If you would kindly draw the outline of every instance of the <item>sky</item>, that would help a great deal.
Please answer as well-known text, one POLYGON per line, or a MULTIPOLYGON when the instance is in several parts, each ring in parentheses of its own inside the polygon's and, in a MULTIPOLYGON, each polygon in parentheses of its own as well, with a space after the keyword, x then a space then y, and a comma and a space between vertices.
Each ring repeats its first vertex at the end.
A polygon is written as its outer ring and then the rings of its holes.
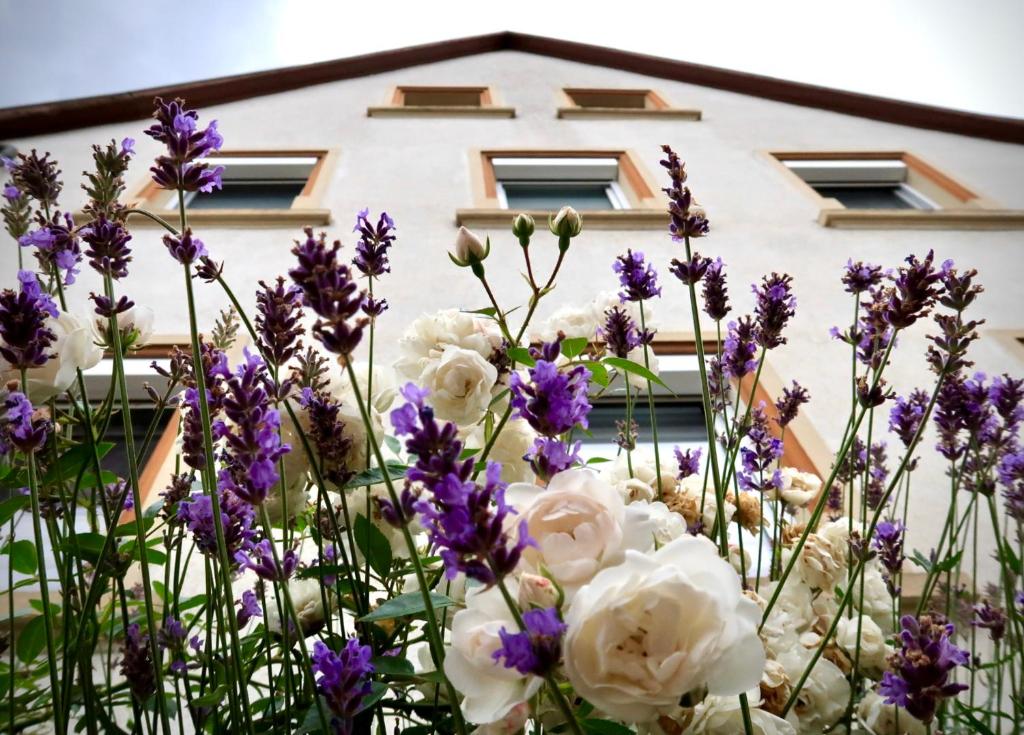
POLYGON ((318 61, 463 36, 506 30, 534 33, 893 98, 1024 119, 1024 0, 773 0, 630 0, 628 4, 541 0, 519 0, 504 4, 505 12, 481 12, 481 8, 500 4, 464 0, 344 2, 339 0, 176 0, 172 3, 143 0, 0 0, 3 54, 6 70, 0 89, 0 107, 82 97, 318 61))

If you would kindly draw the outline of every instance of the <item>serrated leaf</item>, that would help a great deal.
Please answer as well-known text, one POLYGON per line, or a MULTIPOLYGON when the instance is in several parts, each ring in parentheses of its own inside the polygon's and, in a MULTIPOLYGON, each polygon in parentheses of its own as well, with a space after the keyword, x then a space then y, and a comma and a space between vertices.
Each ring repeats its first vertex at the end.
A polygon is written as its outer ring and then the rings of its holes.
POLYGON ((38 561, 35 545, 32 541, 23 539, 6 544, 3 551, 5 554, 9 554, 11 567, 16 571, 22 574, 31 575, 37 571, 38 561))
POLYGON ((508 357, 515 362, 523 365, 527 367, 534 367, 537 363, 530 354, 528 348, 518 347, 512 347, 507 350, 508 357))
MULTIPOLYGON (((384 483, 384 474, 379 466, 357 473, 345 486, 346 489, 357 488, 377 484, 384 483)), ((394 462, 389 462, 385 464, 388 471, 388 476, 392 481, 396 480, 403 479, 408 468, 405 464, 394 462)))
POLYGON ((356 544, 367 560, 371 568, 381 577, 385 577, 389 572, 392 560, 392 550, 389 542, 382 532, 363 515, 356 515, 353 531, 356 544))
POLYGON ((46 645, 46 637, 45 618, 41 615, 29 621, 17 635, 16 650, 18 657, 23 663, 30 663, 42 652, 46 645))
POLYGON ((668 389, 668 386, 656 375, 644 366, 627 359, 612 356, 610 357, 605 357, 602 362, 621 371, 632 373, 652 382, 668 389))
MULTIPOLYGON (((400 595, 385 602, 373 611, 359 619, 362 622, 370 622, 378 620, 386 620, 423 613, 426 609, 422 594, 418 591, 400 595)), ((454 605, 455 601, 448 597, 434 592, 428 593, 434 609, 454 605)))
POLYGON ((575 357, 583 352, 589 344, 589 340, 585 337, 578 337, 576 338, 568 338, 563 340, 560 348, 561 354, 570 359, 575 357))
POLYGON ((607 387, 610 381, 607 369, 600 362, 590 361, 582 364, 591 374, 591 381, 602 387, 607 387))

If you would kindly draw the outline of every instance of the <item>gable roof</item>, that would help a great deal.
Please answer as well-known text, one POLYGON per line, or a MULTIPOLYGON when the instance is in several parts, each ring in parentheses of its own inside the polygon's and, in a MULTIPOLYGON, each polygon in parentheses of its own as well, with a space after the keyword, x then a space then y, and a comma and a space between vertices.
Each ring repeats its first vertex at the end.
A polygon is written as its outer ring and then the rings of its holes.
POLYGON ((200 107, 242 100, 328 82, 360 77, 429 63, 502 50, 514 50, 729 91, 751 96, 904 125, 1024 145, 1024 120, 981 114, 891 99, 576 42, 506 31, 365 54, 341 59, 114 94, 0 109, 0 138, 14 138, 71 130, 89 126, 147 118, 151 113, 153 97, 185 97, 192 106, 200 107))

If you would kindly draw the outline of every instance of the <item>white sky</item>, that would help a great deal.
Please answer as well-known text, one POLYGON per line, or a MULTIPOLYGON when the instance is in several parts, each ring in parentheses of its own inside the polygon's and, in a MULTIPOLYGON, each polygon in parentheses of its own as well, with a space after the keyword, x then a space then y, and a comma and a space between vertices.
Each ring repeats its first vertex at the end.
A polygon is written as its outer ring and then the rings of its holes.
POLYGON ((890 97, 1024 119, 1024 0, 686 0, 633 0, 618 3, 518 0, 499 4, 465 0, 427 2, 294 0, 0 0, 1 45, 5 71, 0 87, 0 107, 94 95, 328 59, 425 42, 508 29, 563 38, 890 97), (501 6, 505 12, 481 12, 487 6, 501 6))

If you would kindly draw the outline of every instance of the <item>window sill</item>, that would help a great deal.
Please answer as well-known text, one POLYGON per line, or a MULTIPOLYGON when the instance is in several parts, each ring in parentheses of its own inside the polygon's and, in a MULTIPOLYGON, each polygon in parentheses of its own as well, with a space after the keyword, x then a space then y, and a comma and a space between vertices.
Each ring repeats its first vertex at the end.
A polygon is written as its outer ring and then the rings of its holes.
POLYGON ((557 111, 557 117, 564 119, 605 119, 628 118, 655 118, 697 121, 702 119, 702 111, 694 109, 668 108, 664 109, 646 108, 586 107, 559 107, 557 111))
MULTIPOLYGON (((295 208, 291 209, 243 209, 197 210, 187 212, 189 224, 201 224, 213 226, 318 226, 331 224, 331 213, 329 209, 313 208, 295 208)), ((146 217, 137 216, 131 218, 131 227, 161 227, 160 224, 146 217)), ((176 210, 153 211, 176 227, 178 219, 176 210)), ((88 217, 81 211, 74 214, 76 221, 87 221, 88 217)))
POLYGON ((974 209, 953 209, 929 211, 907 210, 857 210, 842 208, 824 208, 819 211, 818 222, 821 226, 845 229, 952 229, 975 230, 1011 230, 1024 229, 1024 210, 974 209))
POLYGON ((383 106, 367 107, 367 117, 473 117, 514 118, 516 114, 515 108, 494 106, 487 107, 469 106, 383 106))
MULTIPOLYGON (((581 211, 585 229, 612 230, 657 230, 667 228, 668 224, 667 211, 662 209, 624 209, 620 210, 581 211)), ((470 227, 510 227, 512 219, 520 211, 508 209, 482 208, 456 210, 456 225, 470 227)), ((530 214, 538 222, 538 228, 544 226, 552 212, 537 210, 530 210, 524 213, 530 214)))

